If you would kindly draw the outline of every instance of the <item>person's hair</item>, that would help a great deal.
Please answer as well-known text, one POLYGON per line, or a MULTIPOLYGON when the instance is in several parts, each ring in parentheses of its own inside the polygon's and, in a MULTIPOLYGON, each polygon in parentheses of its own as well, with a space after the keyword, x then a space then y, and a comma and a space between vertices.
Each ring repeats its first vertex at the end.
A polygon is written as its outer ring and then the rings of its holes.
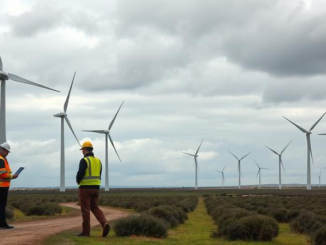
POLYGON ((93 150, 93 148, 91 147, 85 147, 84 149, 89 152, 92 152, 93 150))

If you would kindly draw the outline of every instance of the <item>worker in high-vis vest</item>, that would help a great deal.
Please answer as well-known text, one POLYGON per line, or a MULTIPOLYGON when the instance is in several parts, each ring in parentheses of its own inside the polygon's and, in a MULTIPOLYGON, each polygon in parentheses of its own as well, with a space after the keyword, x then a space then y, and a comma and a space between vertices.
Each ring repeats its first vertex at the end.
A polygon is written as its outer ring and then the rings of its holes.
POLYGON ((6 221, 6 212, 5 210, 7 205, 7 201, 9 189, 10 187, 10 183, 12 179, 16 179, 18 177, 17 175, 13 175, 8 162, 6 158, 7 156, 10 152, 10 148, 9 143, 5 142, 0 145, 0 229, 2 230, 7 229, 11 229, 15 228, 13 226, 9 226, 6 221))
POLYGON ((102 226, 102 237, 106 237, 109 233, 110 227, 103 213, 99 207, 98 203, 99 195, 99 191, 101 183, 102 164, 100 160, 94 156, 92 142, 87 141, 82 145, 81 149, 84 156, 80 161, 79 168, 77 173, 76 180, 79 186, 79 202, 81 209, 83 221, 82 222, 82 232, 77 236, 90 236, 90 211, 92 212, 98 221, 102 226))

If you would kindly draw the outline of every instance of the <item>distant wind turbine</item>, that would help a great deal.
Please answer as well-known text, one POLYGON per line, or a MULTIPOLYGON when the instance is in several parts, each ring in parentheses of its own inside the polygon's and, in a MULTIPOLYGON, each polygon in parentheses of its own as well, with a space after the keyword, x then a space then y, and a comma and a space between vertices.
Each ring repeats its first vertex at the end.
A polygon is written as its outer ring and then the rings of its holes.
POLYGON ((189 155, 194 157, 195 165, 195 189, 198 189, 198 185, 197 174, 198 167, 197 158, 199 156, 198 153, 203 141, 205 140, 203 139, 198 148, 195 154, 194 155, 189 153, 183 152, 182 153, 189 155))
POLYGON ((311 172, 310 159, 310 155, 313 163, 313 156, 311 147, 311 143, 310 138, 311 132, 319 122, 324 116, 326 113, 326 111, 315 124, 311 127, 309 131, 308 131, 301 127, 296 124, 285 117, 284 118, 295 126, 301 131, 306 134, 307 144, 307 189, 310 190, 311 190, 311 172))
POLYGON ((253 158, 253 160, 257 166, 259 170, 258 171, 256 177, 259 175, 259 189, 261 189, 261 170, 264 169, 268 170, 268 168, 261 168, 255 160, 253 158))
POLYGON ((225 165, 222 171, 218 171, 218 170, 215 171, 221 173, 222 177, 222 184, 221 189, 225 188, 224 187, 224 182, 225 178, 224 174, 224 170, 227 165, 225 165))
POLYGON ((4 72, 3 70, 3 66, 2 61, 0 56, 0 71, 1 91, 1 98, 0 119, 0 143, 6 142, 6 91, 6 80, 12 80, 18 82, 27 84, 40 87, 54 91, 59 92, 59 91, 53 89, 42 85, 37 83, 32 82, 16 75, 9 73, 4 72))
POLYGON ((92 132, 102 134, 106 135, 105 136, 105 191, 109 191, 109 179, 108 172, 109 174, 108 156, 108 137, 110 140, 111 144, 115 151, 121 163, 121 160, 114 145, 113 141, 110 135, 110 131, 121 108, 124 102, 123 101, 119 108, 111 122, 108 128, 108 130, 82 130, 85 132, 92 132))
POLYGON ((241 174, 242 176, 241 167, 241 160, 243 159, 251 153, 252 152, 250 152, 241 158, 240 159, 231 152, 229 150, 229 153, 233 155, 238 161, 238 165, 239 179, 239 189, 241 189, 241 174))
POLYGON ((274 153, 279 156, 279 189, 282 189, 281 172, 281 168, 282 166, 284 172, 284 166, 282 160, 282 155, 285 150, 289 145, 292 141, 292 139, 285 147, 281 152, 280 154, 275 151, 272 149, 266 146, 265 147, 272 151, 274 153))
POLYGON ((318 177, 319 181, 319 188, 321 188, 321 176, 322 168, 320 168, 320 173, 318 177))
POLYGON ((74 80, 76 72, 75 72, 73 77, 69 92, 66 99, 64 106, 64 112, 59 113, 54 115, 54 117, 60 117, 61 119, 61 155, 60 174, 60 190, 61 192, 65 191, 65 158, 64 139, 64 120, 65 120, 70 129, 78 143, 80 145, 79 141, 76 136, 74 132, 70 122, 68 118, 68 115, 66 114, 68 106, 70 95, 74 80))

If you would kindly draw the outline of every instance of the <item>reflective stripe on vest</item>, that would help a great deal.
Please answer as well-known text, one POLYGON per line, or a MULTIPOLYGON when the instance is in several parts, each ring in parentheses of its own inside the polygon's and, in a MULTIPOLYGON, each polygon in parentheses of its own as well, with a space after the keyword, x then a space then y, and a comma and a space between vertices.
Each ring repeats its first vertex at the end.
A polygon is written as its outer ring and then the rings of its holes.
POLYGON ((101 183, 101 166, 102 166, 101 162, 98 158, 94 157, 86 157, 84 158, 87 163, 87 169, 86 169, 84 178, 82 180, 79 185, 100 185, 101 183))

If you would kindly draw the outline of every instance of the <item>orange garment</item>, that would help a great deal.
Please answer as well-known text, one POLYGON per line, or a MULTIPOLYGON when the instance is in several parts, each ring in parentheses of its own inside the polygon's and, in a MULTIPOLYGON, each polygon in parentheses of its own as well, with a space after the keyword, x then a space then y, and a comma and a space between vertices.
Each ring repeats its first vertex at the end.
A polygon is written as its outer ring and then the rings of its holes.
POLYGON ((5 168, 0 168, 0 187, 10 187, 10 181, 13 177, 13 175, 8 162, 6 158, 1 155, 0 154, 0 159, 4 161, 5 165, 5 168))

